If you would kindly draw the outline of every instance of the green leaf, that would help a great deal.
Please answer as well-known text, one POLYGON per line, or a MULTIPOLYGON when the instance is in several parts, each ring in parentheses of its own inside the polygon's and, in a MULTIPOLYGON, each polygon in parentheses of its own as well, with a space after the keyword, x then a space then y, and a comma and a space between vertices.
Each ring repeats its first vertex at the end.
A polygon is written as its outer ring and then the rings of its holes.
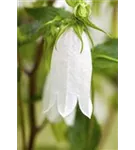
POLYGON ((58 142, 63 141, 66 139, 65 133, 66 135, 67 128, 66 123, 65 125, 64 121, 54 124, 51 124, 52 130, 54 135, 58 142))
POLYGON ((30 19, 31 21, 31 19, 23 7, 18 7, 17 10, 17 26, 21 26, 20 25, 25 23, 23 22, 29 22, 30 19))
POLYGON ((21 73, 19 65, 17 68, 17 82, 20 82, 20 79, 21 73))
POLYGON ((100 127, 97 122, 95 117, 94 116, 90 119, 83 115, 79 108, 77 110, 76 118, 74 126, 69 128, 68 133, 68 138, 71 145, 71 150, 95 150, 95 149, 97 146, 99 142, 101 134, 100 129, 100 127))
MULTIPOLYGON (((20 125, 19 112, 19 108, 18 104, 16 104, 16 127, 17 129, 20 125)), ((16 102, 17 103, 17 99, 16 102)))
POLYGON ((29 41, 28 37, 23 33, 19 27, 17 29, 17 42, 19 46, 25 43, 27 42, 25 41, 29 41))
POLYGON ((118 78, 117 77, 118 71, 118 39, 111 39, 106 42, 102 44, 96 46, 92 52, 93 62, 93 68, 94 72, 98 72, 98 73, 106 75, 114 79, 118 78))
POLYGON ((56 146, 38 146, 34 149, 37 150, 70 150, 67 148, 60 148, 56 146))
POLYGON ((89 124, 89 119, 85 117, 79 109, 78 107, 77 114, 74 126, 70 128, 69 129, 68 133, 69 141, 71 145, 71 150, 84 150, 86 146, 88 134, 89 124))
POLYGON ((116 89, 116 91, 112 97, 111 98, 111 104, 114 110, 117 111, 118 109, 118 89, 116 89))
POLYGON ((19 51, 18 51, 20 54, 22 61, 22 65, 27 64, 29 65, 30 62, 30 64, 33 63, 33 59, 35 55, 36 46, 36 42, 34 41, 35 42, 31 42, 23 45, 19 47, 19 51))
POLYGON ((118 5, 118 0, 112 0, 111 2, 110 0, 110 4, 112 7, 116 7, 114 6, 118 5))
POLYGON ((18 45, 19 47, 25 44, 27 44, 33 41, 34 41, 41 35, 42 31, 38 31, 39 28, 41 24, 39 21, 35 21, 33 22, 28 24, 24 24, 18 27, 17 30, 17 32, 18 36, 17 34, 18 45))
POLYGON ((47 7, 32 8, 25 8, 26 12, 36 20, 39 20, 44 22, 44 23, 49 21, 53 19, 57 16, 59 16, 63 18, 65 18, 71 15, 69 12, 61 8, 50 7, 48 6, 49 7, 45 6, 47 7))
POLYGON ((30 42, 35 40, 45 32, 46 28, 44 25, 45 25, 45 23, 52 21, 57 15, 57 21, 59 17, 59 20, 63 18, 66 18, 70 13, 64 10, 65 9, 60 9, 52 7, 40 7, 38 8, 25 8, 25 9, 27 13, 35 18, 35 22, 34 20, 33 22, 28 24, 24 24, 18 27, 18 42, 19 46, 30 42))
POLYGON ((101 130, 99 125, 97 121, 95 116, 92 116, 90 124, 89 135, 87 142, 87 148, 84 150, 96 150, 98 145, 100 141, 101 135, 101 130))

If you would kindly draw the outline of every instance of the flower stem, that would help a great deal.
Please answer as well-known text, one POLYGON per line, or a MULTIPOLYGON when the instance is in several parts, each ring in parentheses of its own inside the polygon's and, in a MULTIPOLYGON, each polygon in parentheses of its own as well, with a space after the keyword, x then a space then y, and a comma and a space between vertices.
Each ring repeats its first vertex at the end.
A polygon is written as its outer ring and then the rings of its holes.
POLYGON ((47 6, 52 6, 54 4, 55 0, 48 0, 47 4, 49 5, 47 6))
POLYGON ((20 117, 19 115, 21 127, 22 137, 22 150, 26 150, 26 141, 25 128, 24 113, 23 106, 21 98, 21 88, 20 90, 21 86, 20 88, 21 73, 20 69, 21 67, 21 61, 19 55, 19 51, 18 54, 18 66, 19 68, 18 81, 17 87, 18 86, 17 90, 18 88, 17 93, 17 101, 19 109, 19 113, 20 117))
MULTIPOLYGON (((36 126, 35 111, 35 104, 31 102, 30 102, 28 107, 29 111, 29 115, 30 125, 30 136, 29 141, 28 150, 32 150, 34 145, 34 143, 36 132, 36 126)), ((32 98, 35 93, 35 75, 32 75, 30 78, 30 98, 32 101, 32 98)))
POLYGON ((37 47, 37 51, 35 57, 35 63, 33 68, 31 72, 28 73, 29 81, 30 81, 29 85, 30 101, 28 106, 29 112, 30 129, 30 134, 28 146, 28 150, 33 150, 35 138, 37 133, 36 119, 35 110, 35 104, 36 103, 32 102, 34 96, 36 92, 36 72, 40 64, 42 56, 43 50, 43 48, 44 42, 43 37, 37 47))

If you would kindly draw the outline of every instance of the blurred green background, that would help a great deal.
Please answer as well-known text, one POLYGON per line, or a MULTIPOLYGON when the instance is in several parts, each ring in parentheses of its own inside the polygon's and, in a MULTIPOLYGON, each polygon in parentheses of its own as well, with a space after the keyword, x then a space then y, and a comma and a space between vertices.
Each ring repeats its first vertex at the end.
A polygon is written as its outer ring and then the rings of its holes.
MULTIPOLYGON (((94 105, 94 113, 91 120, 90 120, 83 115, 77 107, 76 119, 73 127, 69 127, 62 121, 56 124, 49 123, 42 115, 42 92, 47 72, 47 68, 45 64, 47 62, 44 58, 45 52, 46 54, 44 40, 42 39, 43 33, 36 32, 42 25, 44 23, 51 20, 56 16, 67 17, 71 10, 66 4, 65 0, 27 0, 18 0, 18 5, 17 9, 18 17, 17 23, 18 45, 18 66, 17 70, 18 78, 18 101, 17 99, 18 118, 17 135, 18 139, 17 144, 18 150, 89 150, 118 150, 118 100, 118 81, 117 77, 118 73, 118 66, 117 62, 113 62, 96 56, 100 54, 108 56, 115 59, 118 59, 118 9, 118 1, 114 0, 109 0, 105 1, 101 0, 94 0, 88 1, 92 7, 92 13, 91 20, 100 27, 111 34, 113 38, 109 39, 102 33, 90 29, 92 35, 95 43, 94 53, 92 53, 93 59, 93 71, 94 105), (41 127, 38 131, 36 127, 41 127), (31 145, 29 144, 33 141, 31 145)), ((49 36, 46 31, 44 37, 49 36)))

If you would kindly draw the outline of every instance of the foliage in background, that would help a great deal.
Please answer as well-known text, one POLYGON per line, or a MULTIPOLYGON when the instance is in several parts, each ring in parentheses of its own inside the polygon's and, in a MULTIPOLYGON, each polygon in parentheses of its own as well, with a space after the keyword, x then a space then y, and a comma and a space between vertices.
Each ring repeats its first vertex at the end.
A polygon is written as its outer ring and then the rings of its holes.
POLYGON ((100 138, 101 136, 101 132, 100 127, 94 115, 93 115, 91 119, 89 119, 82 114, 78 106, 76 117, 74 126, 69 128, 68 131, 68 137, 71 145, 71 149, 74 150, 95 150, 97 146, 99 143, 100 138))

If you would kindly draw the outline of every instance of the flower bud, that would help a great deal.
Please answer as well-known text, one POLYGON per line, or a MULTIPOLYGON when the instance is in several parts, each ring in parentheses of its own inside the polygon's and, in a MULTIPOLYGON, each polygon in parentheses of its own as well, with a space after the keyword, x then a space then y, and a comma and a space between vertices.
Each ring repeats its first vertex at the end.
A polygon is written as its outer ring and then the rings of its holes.
POLYGON ((91 15, 91 10, 89 5, 85 3, 78 3, 74 9, 74 15, 78 18, 85 18, 89 17, 90 13, 91 15))

